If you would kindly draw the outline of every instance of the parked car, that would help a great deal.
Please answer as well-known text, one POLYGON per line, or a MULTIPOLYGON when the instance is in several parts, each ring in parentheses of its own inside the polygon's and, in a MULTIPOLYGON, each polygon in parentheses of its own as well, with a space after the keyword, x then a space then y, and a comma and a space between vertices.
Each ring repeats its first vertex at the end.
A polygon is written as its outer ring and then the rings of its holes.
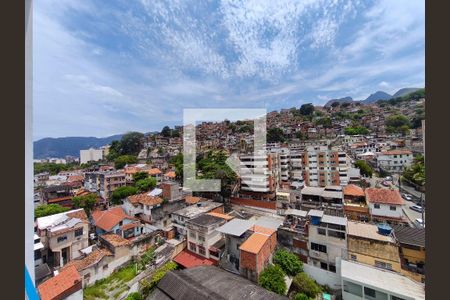
POLYGON ((386 181, 392 181, 393 180, 391 176, 387 176, 383 179, 386 181))
POLYGON ((420 228, 425 228, 425 225, 422 219, 418 218, 415 220, 415 225, 420 228))
POLYGON ((412 201, 413 199, 411 195, 406 193, 404 193, 403 196, 404 199, 408 201, 412 201))
POLYGON ((419 205, 414 205, 410 207, 410 209, 418 212, 422 212, 423 210, 423 208, 419 205))

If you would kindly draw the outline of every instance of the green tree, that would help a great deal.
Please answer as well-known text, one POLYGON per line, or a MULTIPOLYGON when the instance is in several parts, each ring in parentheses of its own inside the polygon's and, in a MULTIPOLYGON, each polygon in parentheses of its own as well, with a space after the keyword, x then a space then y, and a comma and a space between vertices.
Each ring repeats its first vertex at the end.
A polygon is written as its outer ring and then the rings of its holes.
POLYGON ((340 103, 336 101, 337 102, 333 102, 331 105, 331 107, 333 107, 334 108, 339 106, 340 104, 340 103))
POLYGON ((88 216, 89 216, 97 201, 97 195, 95 194, 87 194, 89 195, 77 196, 72 198, 72 202, 75 208, 83 208, 88 216))
POLYGON ((35 208, 35 213, 34 211, 35 218, 38 218, 55 214, 61 213, 70 210, 70 208, 64 207, 57 204, 43 204, 45 205, 41 205, 35 208))
POLYGON ((157 182, 155 178, 151 177, 150 177, 143 179, 139 180, 135 183, 135 187, 140 191, 138 192, 143 192, 148 191, 156 187, 157 182))
POLYGON ((132 155, 121 155, 114 160, 114 164, 116 169, 121 169, 125 167, 126 166, 124 165, 137 163, 137 157, 132 155))
POLYGON ((294 297, 294 300, 310 300, 313 298, 308 297, 306 294, 302 293, 296 293, 294 297))
POLYGON ((301 105, 300 110, 300 114, 304 116, 309 116, 313 114, 314 110, 314 106, 310 103, 306 104, 301 105))
POLYGON ((404 178, 413 183, 420 186, 424 186, 426 181, 425 173, 425 169, 424 158, 421 154, 414 159, 414 160, 413 164, 409 167, 405 169, 402 175, 404 178))
POLYGON ((171 130, 169 126, 165 126, 165 128, 164 126, 161 132, 161 135, 164 137, 170 137, 171 135, 171 130))
POLYGON ((406 116, 400 114, 396 114, 388 117, 385 122, 386 127, 386 131, 390 133, 397 133, 406 134, 411 126, 411 124, 409 120, 406 116))
POLYGON ((169 161, 169 163, 175 166, 175 169, 176 177, 181 180, 183 179, 183 155, 182 153, 178 153, 176 156, 172 157, 169 161))
POLYGON ((143 298, 139 292, 132 292, 134 293, 130 293, 125 299, 126 300, 143 300, 143 298))
POLYGON ((261 272, 259 277, 258 284, 262 287, 268 290, 276 293, 280 295, 284 295, 286 293, 287 287, 284 279, 285 275, 281 267, 277 265, 269 265, 261 272))
POLYGON ((112 193, 111 200, 111 201, 113 204, 118 205, 122 204, 122 200, 128 197, 129 196, 136 194, 139 192, 138 188, 137 188, 133 186, 124 186, 116 188, 112 193))
POLYGON ((121 145, 120 141, 116 140, 114 141, 112 141, 109 148, 109 152, 106 158, 107 158, 108 161, 113 161, 118 157, 120 156, 121 152, 121 145))
POLYGON ((143 287, 142 291, 144 300, 148 295, 149 295, 152 290, 156 287, 160 280, 164 277, 166 273, 170 271, 175 270, 179 267, 178 266, 175 262, 169 261, 171 262, 168 262, 158 269, 155 272, 149 282, 146 278, 142 281, 143 287))
POLYGON ((357 125, 352 127, 347 127, 344 129, 344 133, 347 135, 364 135, 369 133, 369 130, 365 127, 357 125))
POLYGON ((277 250, 273 258, 273 260, 275 264, 280 266, 287 275, 294 276, 303 271, 303 264, 302 262, 297 255, 286 250, 282 249, 278 250, 277 250))
POLYGON ((141 172, 137 172, 134 174, 133 175, 133 181, 136 182, 143 179, 145 179, 150 175, 146 172, 142 171, 141 172))
POLYGON ((293 280, 292 283, 293 288, 301 293, 303 293, 309 297, 314 299, 318 294, 322 292, 322 288, 311 278, 305 273, 303 272, 296 275, 293 280))
POLYGON ((363 160, 359 160, 355 162, 355 167, 356 167, 361 170, 360 171, 363 176, 372 177, 373 171, 372 167, 365 161, 363 160))
POLYGON ((271 143, 278 142, 283 142, 285 141, 285 137, 282 130, 279 128, 270 128, 267 132, 267 142, 271 143))
POLYGON ((121 147, 121 151, 120 154, 123 155, 136 155, 140 152, 143 147, 143 144, 144 134, 143 134, 139 132, 129 132, 123 136, 120 143, 121 147))

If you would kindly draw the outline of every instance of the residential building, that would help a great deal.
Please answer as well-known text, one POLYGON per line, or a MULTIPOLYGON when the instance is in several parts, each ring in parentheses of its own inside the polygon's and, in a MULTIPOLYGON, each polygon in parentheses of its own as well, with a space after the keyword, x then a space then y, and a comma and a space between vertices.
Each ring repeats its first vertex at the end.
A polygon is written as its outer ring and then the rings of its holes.
MULTIPOLYGON (((308 214, 310 221, 308 228, 308 244, 309 255, 308 264, 314 267, 327 271, 340 274, 338 273, 336 265, 336 259, 341 257, 343 252, 347 247, 346 228, 347 230, 347 218, 334 216, 326 215, 322 211, 316 210, 310 210, 308 214)), ((313 278, 319 281, 320 283, 320 278, 313 278)))
POLYGON ((302 160, 303 154, 299 151, 291 150, 290 153, 290 168, 289 172, 290 178, 290 185, 291 189, 295 190, 299 190, 303 188, 304 187, 304 183, 303 174, 302 160))
POLYGON ((421 282, 425 282, 425 228, 415 228, 397 225, 393 227, 394 233, 394 237, 399 244, 401 264, 401 273, 414 280, 421 282))
POLYGON ((368 222, 370 219, 369 207, 366 201, 365 193, 363 189, 359 186, 352 184, 343 187, 343 192, 344 198, 343 202, 344 208, 344 213, 346 217, 350 220, 360 221, 364 221, 368 222))
POLYGON ((80 150, 80 164, 84 164, 89 162, 92 161, 99 161, 103 159, 104 157, 104 151, 103 149, 99 149, 89 148, 91 149, 84 150, 80 150))
POLYGON ((377 222, 386 222, 390 224, 403 223, 407 222, 404 217, 403 212, 404 201, 401 196, 398 190, 394 190, 378 188, 367 188, 365 191, 366 199, 369 207, 369 211, 372 221, 377 222))
POLYGON ((398 272, 400 272, 401 267, 400 264, 399 248, 391 233, 391 228, 386 226, 350 221, 348 223, 347 242, 348 240, 347 251, 348 259, 376 267, 398 272))
POLYGON ((276 230, 255 225, 250 229, 253 233, 239 246, 240 254, 240 262, 239 271, 242 276, 254 282, 257 282, 260 274, 268 264, 272 262, 272 257, 276 247, 277 243, 276 230))
POLYGON ((295 209, 289 209, 285 211, 285 219, 283 223, 277 231, 277 236, 278 244, 283 247, 287 249, 291 252, 297 255, 304 264, 308 263, 308 231, 309 219, 307 216, 308 211, 304 211, 295 209))
POLYGON ((393 150, 381 152, 377 157, 377 167, 387 172, 394 173, 401 173, 408 167, 412 164, 413 160, 413 153, 409 150, 404 150, 398 149, 400 150, 393 150))
POLYGON ((301 195, 300 208, 307 211, 311 209, 315 209, 324 210, 327 214, 338 215, 343 216, 343 190, 341 186, 337 186, 315 187, 305 186, 301 191, 301 195))
POLYGON ((168 201, 176 201, 181 199, 182 197, 182 188, 179 183, 171 181, 167 182, 162 182, 160 186, 162 190, 162 197, 168 201))
POLYGON ((37 288, 41 300, 83 300, 83 296, 82 281, 80 275, 76 269, 73 265, 72 267, 64 269, 58 274, 56 276, 49 279, 40 284, 37 288))
POLYGON ((92 223, 95 228, 97 235, 101 235, 107 233, 114 233, 124 238, 128 238, 137 236, 142 233, 142 227, 139 221, 134 217, 126 214, 123 209, 119 206, 102 211, 98 210, 92 212, 92 223))
POLYGON ((213 259, 217 261, 219 259, 221 248, 223 248, 223 238, 221 233, 215 230, 218 227, 226 223, 226 219, 208 214, 204 214, 186 221, 187 233, 187 242, 188 250, 208 259, 213 259))
POLYGON ((145 222, 152 222, 152 209, 153 209, 162 205, 163 201, 160 197, 156 197, 149 195, 151 194, 149 192, 133 195, 128 197, 123 200, 122 208, 128 215, 136 217, 140 219, 145 222))
POLYGON ((348 172, 351 167, 350 159, 344 151, 334 150, 329 149, 327 146, 310 146, 303 152, 302 163, 303 172, 302 176, 306 186, 319 187, 324 187, 328 185, 338 185, 345 186, 349 181, 349 176, 348 172))
POLYGON ((111 196, 113 191, 117 188, 126 185, 126 174, 121 171, 98 171, 94 172, 86 172, 85 175, 84 188, 91 192, 97 192, 105 199, 109 200, 111 196))
POLYGON ((342 260, 341 265, 342 295, 343 299, 354 300, 366 299, 395 300, 425 300, 425 289, 424 285, 416 282, 406 277, 395 272, 378 268, 352 261, 342 260))
POLYGON ((37 218, 36 222, 37 226, 37 234, 44 247, 41 251, 43 263, 47 263, 51 266, 58 268, 63 266, 71 260, 81 256, 80 250, 88 247, 88 232, 89 228, 88 223, 88 219, 84 209, 77 209, 66 212, 43 217, 37 218))
POLYGON ((224 211, 223 204, 211 201, 202 201, 179 210, 172 212, 171 215, 172 225, 176 228, 177 236, 186 237, 187 233, 186 222, 208 212, 214 212, 223 213, 224 211))
POLYGON ((147 299, 148 300, 175 300, 194 299, 198 300, 215 299, 237 299, 260 300, 264 299, 271 300, 285 299, 285 297, 278 295, 259 286, 244 278, 223 270, 214 266, 200 266, 192 268, 168 272, 162 279, 147 299))

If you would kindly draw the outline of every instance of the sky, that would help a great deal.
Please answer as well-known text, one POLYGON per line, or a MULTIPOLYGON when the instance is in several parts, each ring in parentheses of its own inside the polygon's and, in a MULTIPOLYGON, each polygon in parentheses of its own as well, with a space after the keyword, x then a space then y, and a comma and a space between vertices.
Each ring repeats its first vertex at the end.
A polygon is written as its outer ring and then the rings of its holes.
POLYGON ((182 125, 183 108, 265 108, 269 111, 300 106, 305 103, 324 104, 330 99, 348 96, 360 100, 379 90, 393 94, 402 87, 423 87, 425 83, 425 9, 423 0, 386 0, 374 1, 356 0, 291 0, 205 1, 111 0, 105 1, 42 0, 34 2, 33 31, 33 138, 76 136, 91 136, 102 137, 134 130, 144 132, 159 130, 166 125, 182 125))

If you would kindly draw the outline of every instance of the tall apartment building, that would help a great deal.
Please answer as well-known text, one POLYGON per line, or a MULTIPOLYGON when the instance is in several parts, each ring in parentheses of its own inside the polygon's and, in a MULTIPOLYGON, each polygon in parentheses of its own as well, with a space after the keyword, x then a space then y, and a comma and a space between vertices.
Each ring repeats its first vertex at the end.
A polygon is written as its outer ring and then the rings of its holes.
POLYGON ((92 192, 99 192, 104 199, 108 199, 112 196, 112 192, 117 188, 126 185, 126 176, 124 172, 108 171, 104 172, 98 171, 96 172, 89 172, 85 173, 85 177, 84 188, 92 192))
POLYGON ((241 184, 240 189, 241 193, 251 192, 271 194, 269 193, 275 193, 280 181, 280 161, 278 153, 262 153, 255 156, 253 154, 240 156, 241 180, 241 184))
POLYGON ((324 187, 330 185, 339 185, 344 186, 348 184, 350 180, 350 176, 349 172, 351 168, 350 164, 350 160, 344 151, 332 150, 325 146, 312 147, 312 146, 307 148, 302 157, 303 172, 302 173, 305 185, 310 186, 317 186, 324 187))

